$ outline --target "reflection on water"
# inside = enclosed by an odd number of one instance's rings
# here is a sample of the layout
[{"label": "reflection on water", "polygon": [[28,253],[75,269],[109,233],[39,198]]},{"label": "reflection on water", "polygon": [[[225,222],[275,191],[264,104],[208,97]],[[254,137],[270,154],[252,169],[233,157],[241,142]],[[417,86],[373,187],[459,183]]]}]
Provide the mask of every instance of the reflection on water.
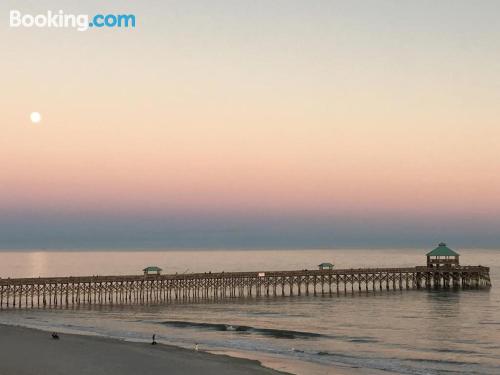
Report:
[{"label": "reflection on water", "polygon": [[[500,282],[500,253],[484,251],[471,252],[461,251],[463,263],[490,265],[493,287],[490,291],[466,290],[421,290],[357,293],[348,295],[234,299],[201,304],[192,303],[149,306],[98,306],[72,307],[68,309],[12,310],[0,312],[0,321],[62,331],[102,334],[134,340],[149,340],[153,331],[161,341],[191,347],[196,341],[204,348],[246,352],[310,363],[324,364],[341,363],[345,365],[387,370],[405,374],[500,374],[500,295],[496,287]],[[401,266],[423,264],[425,251],[334,251],[159,252],[25,253],[0,253],[0,275],[17,276],[103,274],[136,274],[146,265],[158,265],[170,272],[199,271],[293,269],[313,268],[323,261],[333,261],[339,267]]]},{"label": "reflection on water", "polygon": [[31,270],[31,275],[35,277],[38,276],[47,274],[49,270],[47,266],[47,259],[50,255],[46,252],[33,252],[27,254],[29,266]]}]

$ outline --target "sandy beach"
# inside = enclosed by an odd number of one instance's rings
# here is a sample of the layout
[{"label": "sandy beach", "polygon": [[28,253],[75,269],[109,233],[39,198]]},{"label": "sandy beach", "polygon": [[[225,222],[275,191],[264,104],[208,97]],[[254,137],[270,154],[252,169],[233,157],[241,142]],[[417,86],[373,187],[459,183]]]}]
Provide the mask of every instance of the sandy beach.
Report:
[{"label": "sandy beach", "polygon": [[285,373],[262,367],[258,361],[230,357],[223,355],[217,355],[160,344],[155,346],[145,343],[137,343],[99,337],[61,334],[59,340],[53,340],[50,333],[26,328],[0,325],[0,375],[13,375],[76,374],[109,375],[118,374],[122,375],[151,374],[200,374],[213,375],[229,374],[234,375],[243,374],[268,375]]}]

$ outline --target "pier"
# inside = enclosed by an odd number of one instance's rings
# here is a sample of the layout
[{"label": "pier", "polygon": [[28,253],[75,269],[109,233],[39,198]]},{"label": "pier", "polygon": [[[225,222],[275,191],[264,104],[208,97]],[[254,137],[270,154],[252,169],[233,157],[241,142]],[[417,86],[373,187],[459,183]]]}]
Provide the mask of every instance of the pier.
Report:
[{"label": "pier", "polygon": [[459,260],[460,255],[450,248],[444,243],[440,243],[435,249],[426,254],[426,266],[399,268],[377,268],[335,269],[332,263],[325,262],[318,265],[319,270],[307,270],[279,271],[199,273],[161,275],[162,269],[156,266],[145,267],[142,275],[59,277],[0,279],[0,308],[21,307],[31,308],[115,304],[150,304],[224,299],[229,298],[293,296],[297,295],[330,296],[358,292],[370,292],[394,290],[453,288],[491,288],[489,267],[481,266],[461,266]]},{"label": "pier", "polygon": [[115,304],[147,304],[232,298],[306,295],[327,296],[359,292],[373,292],[378,291],[441,288],[487,288],[491,286],[488,267],[480,266],[454,266],[438,267],[418,266],[406,268],[379,268],[246,272],[197,273],[168,275],[154,274],[114,276],[60,277],[37,278],[0,279],[0,307],[28,308]]}]

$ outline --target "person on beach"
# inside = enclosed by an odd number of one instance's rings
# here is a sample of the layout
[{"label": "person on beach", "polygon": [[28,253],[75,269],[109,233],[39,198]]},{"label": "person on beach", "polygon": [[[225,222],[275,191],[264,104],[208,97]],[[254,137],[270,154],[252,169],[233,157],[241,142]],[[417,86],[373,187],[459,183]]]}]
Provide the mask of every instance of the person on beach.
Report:
[{"label": "person on beach", "polygon": [[198,343],[195,343],[194,350],[197,351],[198,351]]},{"label": "person on beach", "polygon": [[156,334],[153,334],[152,339],[152,345],[156,345],[157,343],[155,339],[156,338]]}]

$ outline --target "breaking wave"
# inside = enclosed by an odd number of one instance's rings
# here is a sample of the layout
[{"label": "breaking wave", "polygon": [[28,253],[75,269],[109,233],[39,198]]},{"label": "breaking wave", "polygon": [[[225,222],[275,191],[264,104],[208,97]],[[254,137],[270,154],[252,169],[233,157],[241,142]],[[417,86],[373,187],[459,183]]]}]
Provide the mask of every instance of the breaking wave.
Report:
[{"label": "breaking wave", "polygon": [[160,323],[167,326],[179,328],[196,328],[223,332],[228,331],[251,334],[255,334],[285,339],[294,339],[298,338],[303,339],[310,339],[324,336],[318,333],[289,330],[272,329],[268,328],[260,328],[249,326],[224,324],[210,323],[183,321],[165,321]]}]

